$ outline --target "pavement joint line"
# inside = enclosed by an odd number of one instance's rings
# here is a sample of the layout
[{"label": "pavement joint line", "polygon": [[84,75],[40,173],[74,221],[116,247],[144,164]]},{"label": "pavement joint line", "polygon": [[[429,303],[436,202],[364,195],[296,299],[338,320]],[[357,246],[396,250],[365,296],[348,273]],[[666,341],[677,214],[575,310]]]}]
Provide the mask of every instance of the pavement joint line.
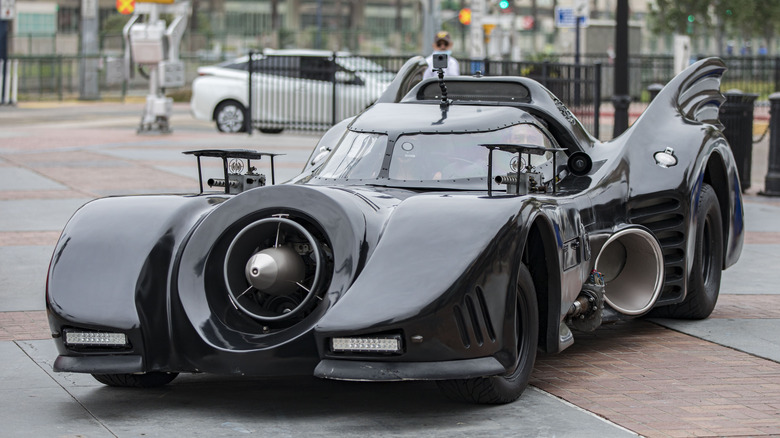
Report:
[{"label": "pavement joint line", "polygon": [[554,394],[550,393],[530,384],[529,385],[530,389],[538,392],[548,397],[552,398],[565,405],[575,409],[583,413],[599,420],[605,423],[622,430],[639,436],[637,433],[596,413],[583,408],[565,399]]},{"label": "pavement joint line", "polygon": [[97,194],[86,191],[76,188],[65,182],[60,180],[53,176],[42,172],[34,168],[19,162],[15,160],[4,157],[4,159],[8,159],[15,165],[19,167],[27,170],[37,175],[55,182],[60,184],[77,193],[80,193],[90,198],[95,198],[99,196]]},{"label": "pavement joint line", "polygon": [[15,346],[21,350],[24,355],[42,371],[46,374],[49,379],[51,380],[69,395],[88,415],[94,419],[96,423],[101,425],[107,432],[116,438],[118,438],[118,436],[86,406],[70,391],[40,364],[23,348],[19,345],[18,341],[13,341]]}]

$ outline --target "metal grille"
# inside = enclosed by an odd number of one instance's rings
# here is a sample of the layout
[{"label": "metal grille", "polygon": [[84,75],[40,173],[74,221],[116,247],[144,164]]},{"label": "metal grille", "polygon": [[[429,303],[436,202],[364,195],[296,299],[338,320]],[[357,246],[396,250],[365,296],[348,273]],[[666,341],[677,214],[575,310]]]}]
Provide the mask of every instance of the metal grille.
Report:
[{"label": "metal grille", "polygon": [[685,284],[685,239],[686,231],[682,203],[678,198],[660,196],[648,199],[632,201],[629,205],[629,216],[631,223],[639,224],[648,228],[658,239],[663,252],[665,272],[665,281],[658,303],[673,302],[682,298]]}]

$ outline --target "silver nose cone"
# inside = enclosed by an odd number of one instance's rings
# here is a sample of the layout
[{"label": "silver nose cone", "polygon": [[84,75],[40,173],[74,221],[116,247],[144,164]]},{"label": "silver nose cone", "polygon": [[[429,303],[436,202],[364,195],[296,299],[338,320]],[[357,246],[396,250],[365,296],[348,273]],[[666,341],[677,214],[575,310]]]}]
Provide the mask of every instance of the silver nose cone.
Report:
[{"label": "silver nose cone", "polygon": [[247,279],[252,286],[262,292],[274,295],[289,295],[298,289],[297,283],[304,281],[305,268],[302,258],[291,248],[284,246],[268,248],[253,255],[246,264],[245,273]]}]

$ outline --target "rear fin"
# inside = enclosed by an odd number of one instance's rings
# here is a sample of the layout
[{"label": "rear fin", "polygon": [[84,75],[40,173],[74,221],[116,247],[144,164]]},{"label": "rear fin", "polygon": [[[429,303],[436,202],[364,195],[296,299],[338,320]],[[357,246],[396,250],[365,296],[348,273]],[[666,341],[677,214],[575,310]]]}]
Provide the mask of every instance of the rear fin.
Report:
[{"label": "rear fin", "polygon": [[706,58],[695,63],[680,73],[663,88],[641,117],[664,117],[663,114],[669,114],[668,108],[669,104],[674,105],[682,117],[690,121],[711,124],[723,130],[723,126],[718,119],[720,105],[726,100],[720,91],[721,78],[726,70],[724,62],[718,58]]}]

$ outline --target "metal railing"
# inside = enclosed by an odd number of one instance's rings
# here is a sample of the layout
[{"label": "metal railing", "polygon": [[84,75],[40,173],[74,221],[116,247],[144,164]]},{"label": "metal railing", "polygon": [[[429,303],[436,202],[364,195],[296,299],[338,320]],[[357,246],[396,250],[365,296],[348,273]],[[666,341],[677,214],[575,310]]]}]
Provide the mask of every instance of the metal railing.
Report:
[{"label": "metal railing", "polygon": [[[722,80],[721,88],[724,92],[731,89],[737,89],[743,92],[758,94],[758,102],[768,104],[768,96],[772,93],[780,90],[780,57],[756,56],[729,56],[722,58],[728,69]],[[651,99],[646,90],[652,84],[665,84],[675,76],[673,55],[634,55],[629,58],[629,92],[634,102],[646,102]],[[587,64],[601,62],[603,66],[602,85],[603,97],[607,98],[612,95],[614,80],[614,69],[613,60],[605,55],[581,55],[582,63]],[[555,57],[558,61],[572,62],[574,55],[559,55]],[[698,55],[696,59],[704,59],[706,55]]]},{"label": "metal railing", "polygon": [[[124,66],[122,57],[107,55],[83,56],[50,55],[52,56],[11,56],[10,59],[18,62],[18,93],[20,101],[47,100],[55,99],[60,100],[79,97],[79,85],[81,70],[85,60],[98,60],[98,74],[100,97],[104,99],[121,99],[130,94],[144,95],[149,88],[148,81],[141,72],[135,71],[132,78],[126,81],[124,77]],[[198,57],[182,57],[185,65],[185,82],[190,83],[197,75],[197,69],[202,63]]]},{"label": "metal railing", "polygon": [[[249,98],[252,126],[264,132],[277,132],[284,129],[307,130],[319,130],[326,129],[343,119],[357,114],[372,104],[382,93],[393,78],[394,74],[408,58],[402,57],[357,56],[334,53],[326,56],[267,55],[253,52],[250,64]],[[459,59],[462,74],[475,74],[479,72],[485,76],[525,76],[539,81],[560,98],[595,136],[599,136],[599,112],[601,101],[601,64],[579,65],[570,64],[497,61],[482,59]]]}]

